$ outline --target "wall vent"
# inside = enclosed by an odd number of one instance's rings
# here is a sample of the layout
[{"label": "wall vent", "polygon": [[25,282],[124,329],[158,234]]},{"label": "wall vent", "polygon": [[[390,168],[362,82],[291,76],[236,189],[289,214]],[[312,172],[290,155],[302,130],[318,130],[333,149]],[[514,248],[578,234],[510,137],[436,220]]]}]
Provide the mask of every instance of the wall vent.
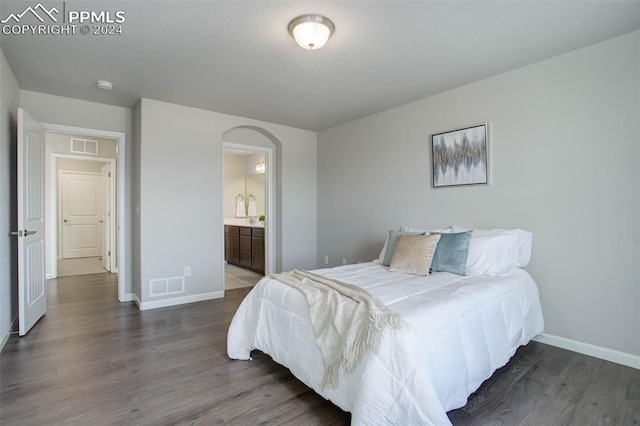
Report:
[{"label": "wall vent", "polygon": [[99,141],[81,139],[71,138],[71,153],[77,153],[93,155],[98,155],[99,151]]},{"label": "wall vent", "polygon": [[152,297],[162,296],[181,293],[185,293],[184,277],[169,277],[171,278],[154,279],[149,281],[149,296]]}]

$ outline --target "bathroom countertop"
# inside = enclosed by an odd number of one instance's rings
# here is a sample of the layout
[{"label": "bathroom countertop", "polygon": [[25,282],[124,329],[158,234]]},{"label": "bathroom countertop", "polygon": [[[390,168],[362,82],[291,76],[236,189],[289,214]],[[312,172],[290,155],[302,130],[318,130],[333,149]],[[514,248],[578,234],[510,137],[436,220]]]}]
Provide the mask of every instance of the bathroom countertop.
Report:
[{"label": "bathroom countertop", "polygon": [[246,218],[225,218],[224,221],[224,225],[239,226],[257,228],[265,228],[264,224],[258,221],[254,223],[250,223],[248,219]]}]

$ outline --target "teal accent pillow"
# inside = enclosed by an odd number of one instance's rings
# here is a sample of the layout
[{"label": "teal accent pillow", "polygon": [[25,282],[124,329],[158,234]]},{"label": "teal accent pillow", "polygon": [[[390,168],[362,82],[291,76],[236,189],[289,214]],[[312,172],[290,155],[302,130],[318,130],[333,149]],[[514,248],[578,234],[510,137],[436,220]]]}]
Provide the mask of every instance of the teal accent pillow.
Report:
[{"label": "teal accent pillow", "polygon": [[442,233],[432,260],[431,269],[432,272],[448,272],[460,275],[465,275],[466,271],[466,263],[468,255],[469,246],[471,239],[472,231],[457,233]]},{"label": "teal accent pillow", "polygon": [[425,235],[427,232],[409,232],[389,231],[389,236],[388,240],[387,249],[384,257],[382,263],[383,266],[390,266],[391,260],[395,251],[397,243],[398,237],[401,235]]}]

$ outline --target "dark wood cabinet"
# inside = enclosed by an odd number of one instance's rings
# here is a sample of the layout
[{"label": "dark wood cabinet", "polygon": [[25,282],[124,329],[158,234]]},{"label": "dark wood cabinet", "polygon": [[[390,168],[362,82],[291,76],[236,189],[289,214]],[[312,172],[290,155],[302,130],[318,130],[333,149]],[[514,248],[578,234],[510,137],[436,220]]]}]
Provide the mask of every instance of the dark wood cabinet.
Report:
[{"label": "dark wood cabinet", "polygon": [[240,244],[239,227],[235,226],[225,226],[225,259],[228,263],[235,264],[239,264],[240,260]]},{"label": "dark wood cabinet", "polygon": [[240,266],[251,269],[252,249],[252,228],[246,227],[240,227],[240,260],[239,262]]},{"label": "dark wood cabinet", "polygon": [[252,262],[251,268],[255,271],[261,274],[265,274],[265,250],[264,229],[257,228],[253,228],[252,239]]},{"label": "dark wood cabinet", "polygon": [[248,269],[250,269],[263,275],[265,271],[265,252],[264,237],[265,233],[263,228],[257,228],[238,226],[225,225],[225,259],[228,263]]}]

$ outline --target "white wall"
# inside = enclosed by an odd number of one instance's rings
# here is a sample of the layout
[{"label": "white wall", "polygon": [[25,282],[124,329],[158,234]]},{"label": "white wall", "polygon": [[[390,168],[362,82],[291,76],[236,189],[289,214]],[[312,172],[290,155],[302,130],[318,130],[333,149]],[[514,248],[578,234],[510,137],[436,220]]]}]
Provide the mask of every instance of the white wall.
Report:
[{"label": "white wall", "polygon": [[[80,135],[66,134],[61,134],[48,132],[46,136],[47,155],[51,153],[58,153],[72,155],[78,155],[90,157],[117,158],[116,148],[117,146],[117,140],[105,138],[93,137],[88,137]],[[99,152],[97,155],[86,154],[71,152],[71,139],[88,139],[97,141]]]},{"label": "white wall", "polygon": [[231,153],[225,150],[224,157],[224,218],[233,218],[236,206],[236,197],[240,194],[244,196],[245,200],[245,213],[248,205],[248,199],[249,195],[254,195],[256,202],[256,208],[258,216],[265,215],[266,199],[266,193],[265,172],[256,172],[255,168],[257,163],[265,160],[265,153],[259,153],[243,155]]},{"label": "white wall", "polygon": [[17,260],[14,256],[17,252],[17,239],[9,235],[13,226],[17,227],[12,206],[16,204],[16,184],[15,180],[16,166],[16,133],[17,111],[19,104],[19,89],[16,79],[3,54],[0,49],[0,351],[5,344],[13,321],[17,314]]},{"label": "white wall", "polygon": [[57,160],[57,171],[71,171],[85,173],[101,173],[102,171],[103,163],[96,162],[90,161],[86,161],[71,159],[64,159],[62,158]]},{"label": "white wall", "polygon": [[[131,176],[133,171],[133,151],[135,143],[130,143],[133,139],[133,113],[131,109],[102,104],[24,90],[20,90],[20,105],[36,119],[45,123],[125,133],[126,143],[126,157],[125,172],[127,176]],[[126,198],[124,207],[127,229],[132,229],[132,218],[134,211],[132,202],[133,180],[129,179],[125,184]],[[125,266],[127,286],[124,293],[128,294],[133,291],[132,282],[132,256],[127,257]],[[126,237],[125,244],[127,252],[132,248],[132,232],[128,232]],[[119,163],[117,167],[123,167]]]},{"label": "white wall", "polygon": [[148,284],[150,279],[183,276],[183,266],[191,266],[193,276],[186,278],[185,301],[218,296],[222,291],[223,269],[223,156],[222,135],[230,129],[240,126],[257,126],[273,134],[282,144],[282,165],[281,187],[282,211],[278,213],[282,218],[282,240],[281,261],[283,269],[315,267],[317,246],[316,237],[316,133],[284,126],[147,99],[141,99],[140,136],[140,278],[142,303],[159,301],[163,298],[149,298]]},{"label": "white wall", "polygon": [[265,153],[256,153],[245,156],[246,170],[246,190],[247,200],[249,195],[253,195],[255,199],[257,215],[259,217],[266,214],[266,205],[267,201],[266,186],[266,175],[265,171],[256,171],[256,166],[258,163],[265,162]]},{"label": "white wall", "polygon": [[245,196],[246,188],[246,161],[245,156],[224,152],[224,176],[223,180],[224,190],[224,218],[234,218],[236,207],[236,197],[240,194]]},{"label": "white wall", "polygon": [[[539,285],[548,334],[640,356],[640,282],[639,278],[640,196],[640,97],[639,32],[633,33],[320,132],[318,138],[318,265],[326,253],[335,265],[342,256],[353,262],[377,257],[387,230],[408,224],[438,227],[453,224],[481,227],[520,227],[534,232],[533,259],[528,269]],[[459,128],[488,121],[491,185],[432,189],[430,171],[430,134]]]}]

